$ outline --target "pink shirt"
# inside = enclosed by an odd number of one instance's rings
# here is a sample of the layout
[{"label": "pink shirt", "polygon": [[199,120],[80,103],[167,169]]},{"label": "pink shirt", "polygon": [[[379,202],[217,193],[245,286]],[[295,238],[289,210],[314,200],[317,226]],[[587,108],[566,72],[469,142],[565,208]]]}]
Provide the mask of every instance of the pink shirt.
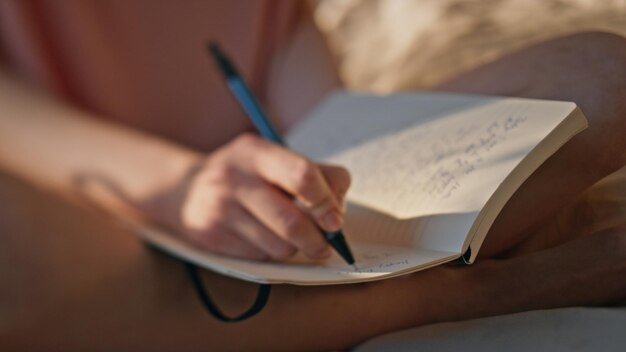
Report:
[{"label": "pink shirt", "polygon": [[0,39],[5,65],[22,76],[66,97],[74,103],[103,116],[202,150],[210,150],[251,126],[227,90],[221,77],[207,54],[206,44],[209,39],[217,40],[230,55],[253,88],[262,98],[271,55],[285,40],[298,12],[291,0],[184,0],[62,0],[0,0]]}]

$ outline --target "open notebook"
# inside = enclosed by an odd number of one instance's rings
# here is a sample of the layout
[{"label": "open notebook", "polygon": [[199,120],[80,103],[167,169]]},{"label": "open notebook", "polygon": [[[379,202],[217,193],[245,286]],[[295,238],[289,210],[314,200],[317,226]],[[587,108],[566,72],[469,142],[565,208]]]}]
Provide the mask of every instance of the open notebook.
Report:
[{"label": "open notebook", "polygon": [[491,225],[502,208],[518,187],[551,155],[576,134],[587,127],[586,119],[574,103],[524,99],[433,93],[413,93],[378,96],[338,91],[327,98],[297,127],[286,138],[290,147],[316,160],[343,165],[351,171],[352,185],[347,196],[348,202],[344,232],[355,256],[358,270],[352,269],[336,254],[325,262],[312,262],[298,256],[285,263],[256,262],[212,254],[192,246],[179,236],[141,223],[132,223],[141,237],[165,251],[205,268],[246,280],[262,283],[288,283],[306,285],[337,284],[376,280],[404,274],[459,259],[467,263],[473,262]]}]

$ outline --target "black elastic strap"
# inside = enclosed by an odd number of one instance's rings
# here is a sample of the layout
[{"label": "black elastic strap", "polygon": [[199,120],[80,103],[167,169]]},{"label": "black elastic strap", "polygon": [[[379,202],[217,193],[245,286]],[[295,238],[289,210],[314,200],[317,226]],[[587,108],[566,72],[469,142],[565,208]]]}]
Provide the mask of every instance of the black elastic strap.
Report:
[{"label": "black elastic strap", "polygon": [[461,256],[458,258],[449,263],[455,265],[467,265],[472,263],[470,261],[472,253],[471,248],[472,247],[468,247],[467,251]]},{"label": "black elastic strap", "polygon": [[265,284],[260,284],[256,299],[255,301],[249,309],[240,315],[235,317],[229,317],[223,314],[219,308],[214,304],[202,282],[196,266],[185,261],[187,272],[193,284],[197,294],[202,303],[212,316],[224,322],[236,322],[244,320],[255,315],[264,308],[268,300],[271,288],[271,285]]}]

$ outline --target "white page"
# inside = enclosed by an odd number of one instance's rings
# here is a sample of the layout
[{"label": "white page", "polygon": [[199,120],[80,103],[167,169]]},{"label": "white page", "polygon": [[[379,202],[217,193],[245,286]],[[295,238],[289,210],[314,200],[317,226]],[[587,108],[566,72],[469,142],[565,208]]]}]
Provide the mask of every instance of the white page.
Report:
[{"label": "white page", "polygon": [[466,238],[463,234],[471,227],[479,212],[434,214],[408,219],[399,219],[381,212],[349,202],[347,208],[345,221],[343,230],[350,244],[362,242],[425,249],[435,251],[461,253],[462,246]]},{"label": "white page", "polygon": [[409,247],[393,246],[361,242],[350,244],[358,264],[358,270],[355,270],[334,253],[330,259],[323,262],[316,262],[299,255],[286,262],[261,262],[241,259],[218,255],[210,253],[193,245],[181,236],[167,232],[139,221],[125,219],[124,223],[148,242],[177,257],[196,264],[200,266],[229,276],[260,283],[287,283],[303,285],[313,285],[351,283],[361,282],[396,276],[422,268],[428,267],[443,263],[458,257],[457,253],[442,252]]},{"label": "white page", "polygon": [[385,96],[376,96],[339,93],[330,99],[307,120],[288,135],[290,147],[316,160],[336,163],[347,167],[352,173],[353,181],[348,197],[351,201],[402,219],[434,214],[475,212],[480,210],[500,183],[529,151],[573,110],[573,103],[521,99],[426,93]]}]

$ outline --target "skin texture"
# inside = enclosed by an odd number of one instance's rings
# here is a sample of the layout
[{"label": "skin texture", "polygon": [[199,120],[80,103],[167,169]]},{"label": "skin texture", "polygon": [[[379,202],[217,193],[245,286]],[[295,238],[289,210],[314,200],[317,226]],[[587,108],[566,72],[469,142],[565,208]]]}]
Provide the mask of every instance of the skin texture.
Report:
[{"label": "skin texture", "polygon": [[[486,241],[481,260],[469,267],[441,266],[401,278],[366,284],[323,287],[299,287],[284,285],[275,287],[267,307],[258,315],[240,324],[220,324],[203,311],[179,263],[146,248],[127,230],[97,210],[72,197],[61,198],[33,187],[27,165],[5,161],[5,165],[23,165],[15,168],[17,177],[2,176],[0,193],[13,202],[1,224],[4,233],[0,238],[0,283],[12,289],[0,292],[0,341],[11,349],[50,350],[146,350],[203,350],[218,349],[263,350],[342,349],[378,334],[417,325],[543,308],[610,303],[626,298],[626,229],[617,227],[579,238],[562,234],[546,248],[536,245],[520,251],[514,250],[550,225],[562,209],[573,205],[581,192],[606,175],[625,164],[626,87],[621,77],[626,73],[625,39],[597,32],[560,38],[519,52],[468,73],[435,89],[474,93],[536,97],[576,101],[589,119],[590,128],[576,137],[550,159],[522,186],[500,215]],[[245,309],[253,299],[257,286],[206,272],[203,277],[216,301],[230,315]],[[175,155],[187,155],[170,164],[171,181],[154,189],[173,189],[201,159],[192,153],[178,153],[146,136],[143,142],[156,144]],[[161,212],[172,198],[164,203],[150,191],[138,186],[125,188],[131,199],[149,200],[145,208]],[[85,187],[83,193],[112,209],[124,209],[115,197],[109,197],[98,188]],[[49,190],[45,182],[33,182]]]}]

